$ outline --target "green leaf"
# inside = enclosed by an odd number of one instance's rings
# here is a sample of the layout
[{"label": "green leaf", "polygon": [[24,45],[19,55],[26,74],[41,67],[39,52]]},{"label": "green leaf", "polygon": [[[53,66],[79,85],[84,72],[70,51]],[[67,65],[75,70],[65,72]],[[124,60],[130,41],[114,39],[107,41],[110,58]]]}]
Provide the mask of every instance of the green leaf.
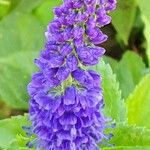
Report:
[{"label": "green leaf", "polygon": [[111,68],[115,74],[116,72],[116,70],[118,67],[119,62],[116,60],[108,56],[104,56],[103,58],[106,64],[107,62],[111,67]]},{"label": "green leaf", "polygon": [[106,150],[112,149],[117,150],[124,150],[128,149],[131,150],[142,150],[150,148],[150,129],[145,129],[147,128],[140,127],[129,125],[128,125],[125,123],[118,123],[116,127],[112,129],[107,129],[108,134],[109,133],[112,133],[114,136],[110,139],[109,144],[113,144],[115,146],[111,147],[104,147],[101,149]]},{"label": "green leaf", "polygon": [[[44,30],[45,30],[42,24],[34,15],[30,14],[30,13],[32,10],[33,9],[41,3],[41,0],[36,0],[36,2],[33,0],[22,0],[12,12],[12,13],[3,19],[0,23],[0,57],[7,56],[10,54],[10,55],[15,52],[24,51],[31,50],[29,51],[39,50],[41,49],[43,44],[44,38]],[[38,32],[38,36],[37,34]]]},{"label": "green leaf", "polygon": [[43,25],[47,25],[50,21],[51,20],[52,20],[54,16],[53,9],[55,7],[60,5],[61,3],[62,5],[62,0],[54,0],[56,1],[45,0],[45,2],[40,5],[34,12],[34,14],[45,24]]},{"label": "green leaf", "polygon": [[114,135],[112,139],[110,141],[111,144],[115,144],[115,146],[150,146],[150,130],[142,127],[131,126],[124,123],[119,123],[121,124],[117,124],[117,127],[113,129],[110,130],[109,132],[110,132]]},{"label": "green leaf", "polygon": [[41,4],[42,1],[45,1],[43,0],[0,0],[0,19],[5,15],[8,13],[9,13],[9,11],[15,7],[16,8],[12,11],[15,13],[21,12],[24,13],[28,13],[30,12],[40,4]]},{"label": "green leaf", "polygon": [[142,13],[146,18],[149,22],[150,24],[150,10],[149,12],[150,9],[149,0],[137,0],[138,5]]},{"label": "green leaf", "polygon": [[124,102],[121,97],[121,91],[119,89],[119,84],[116,80],[116,75],[114,74],[113,73],[111,68],[109,64],[105,64],[104,61],[101,61],[98,65],[93,68],[100,73],[102,77],[102,86],[104,98],[105,104],[104,111],[107,116],[109,116],[117,121],[124,121],[125,117],[125,111]]},{"label": "green leaf", "polygon": [[30,80],[31,75],[35,69],[33,62],[32,62],[34,57],[35,58],[37,54],[34,52],[18,52],[13,55],[6,58],[1,59],[0,62],[0,94],[1,100],[5,101],[8,105],[14,108],[17,108],[22,109],[20,108],[27,109],[28,107],[28,97],[26,87]]},{"label": "green leaf", "polygon": [[144,16],[142,16],[142,18],[145,24],[144,33],[146,40],[146,51],[149,61],[149,65],[150,63],[150,21]]},{"label": "green leaf", "polygon": [[10,147],[9,146],[12,142],[13,141],[15,140],[17,135],[21,135],[24,136],[26,135],[22,128],[22,126],[30,124],[27,121],[27,115],[23,116],[21,116],[13,117],[9,119],[1,120],[0,123],[0,146],[2,149],[6,149]]},{"label": "green leaf", "polygon": [[142,146],[116,146],[118,147],[114,147],[102,148],[102,150],[150,150],[150,147]]},{"label": "green leaf", "polygon": [[[33,140],[34,138],[33,137],[29,138],[31,137],[22,136],[21,134],[17,134],[15,139],[13,140],[12,141],[9,145],[7,149],[8,150],[29,150],[29,149],[26,145],[28,142]],[[32,148],[33,149],[30,148],[30,150],[36,150]]]},{"label": "green leaf", "polygon": [[[32,51],[39,50],[42,48],[44,36],[44,29],[40,22],[32,15],[22,15],[22,14],[18,12],[18,14],[16,14],[6,17],[0,23],[0,57],[2,57],[10,55],[15,52],[24,51]],[[38,32],[38,36],[37,34]]]},{"label": "green leaf", "polygon": [[[34,58],[38,55],[36,55],[35,51],[39,51],[43,46],[44,36],[44,30],[45,30],[42,24],[34,15],[29,13],[42,1],[38,0],[36,1],[22,0],[12,12],[12,13],[3,19],[0,23],[0,96],[2,100],[12,107],[22,109],[20,108],[27,109],[28,107],[28,98],[26,89],[26,85],[27,85],[30,79],[31,74],[34,70],[34,66],[32,62]],[[29,8],[27,5],[29,1]]]},{"label": "green leaf", "polygon": [[131,32],[131,30],[133,26],[136,14],[137,7],[136,0],[118,0],[118,4],[117,9],[112,15],[112,22],[114,26],[114,27],[117,31],[117,32],[122,40],[123,40],[126,45],[128,44],[128,40]]},{"label": "green leaf", "polygon": [[145,127],[150,128],[150,116],[149,118],[150,110],[149,108],[150,104],[150,74],[147,74],[137,86],[134,91],[127,99],[128,114],[128,123],[131,124],[136,124],[136,125]]},{"label": "green leaf", "polygon": [[0,19],[7,14],[10,8],[10,2],[9,1],[1,0],[3,1],[0,0]]},{"label": "green leaf", "polygon": [[46,0],[20,0],[19,4],[17,6],[14,10],[14,13],[16,13],[20,12],[24,14],[25,13],[29,13],[43,2]]},{"label": "green leaf", "polygon": [[122,92],[123,97],[125,98],[133,91],[135,87],[139,82],[144,75],[143,70],[144,72],[145,66],[145,64],[143,62],[141,57],[136,54],[132,52],[128,51],[129,52],[126,52],[122,59],[119,63],[119,67],[117,73],[118,80],[120,81],[120,85]]},{"label": "green leaf", "polygon": [[127,51],[123,56],[123,57],[119,63],[112,59],[106,58],[105,59],[106,62],[109,62],[114,72],[117,76],[117,80],[119,81],[121,92],[122,90],[122,95],[125,100],[134,89],[135,87],[140,81],[145,74],[146,74],[145,69],[146,69],[145,65],[142,60],[142,58],[135,53],[130,51]]}]

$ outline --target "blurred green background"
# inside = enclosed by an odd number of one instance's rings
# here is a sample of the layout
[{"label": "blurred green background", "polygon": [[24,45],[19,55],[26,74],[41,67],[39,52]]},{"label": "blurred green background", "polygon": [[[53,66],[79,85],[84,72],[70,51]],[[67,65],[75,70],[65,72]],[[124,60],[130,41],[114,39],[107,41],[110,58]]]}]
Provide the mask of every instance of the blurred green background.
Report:
[{"label": "blurred green background", "polygon": [[44,32],[46,31],[46,27],[49,21],[52,20],[53,16],[52,10],[54,6],[61,4],[61,0],[54,1],[48,0],[0,0],[0,101],[0,119],[5,118],[14,115],[21,114],[27,111],[28,107],[28,97],[26,89],[27,84],[30,80],[32,74],[35,70],[35,66],[32,61],[37,57],[39,52],[42,48],[44,44]]},{"label": "blurred green background", "polygon": [[[119,122],[128,122],[128,124],[122,123],[117,129],[117,133],[119,132],[120,136],[113,141],[120,147],[125,145],[127,148],[117,148],[120,149],[130,149],[130,146],[135,145],[139,145],[136,150],[141,149],[141,150],[145,149],[150,150],[150,117],[149,119],[150,111],[150,67],[149,69],[150,61],[150,0],[118,0],[117,10],[111,13],[112,19],[112,23],[101,30],[109,36],[108,41],[101,45],[106,48],[106,53],[100,65],[94,68],[101,73],[104,79],[103,83],[104,97],[106,101],[106,106],[105,110],[106,114]],[[29,98],[27,94],[26,87],[30,80],[32,74],[37,69],[32,61],[38,56],[39,51],[42,50],[45,40],[44,33],[48,24],[53,18],[53,7],[61,4],[62,0],[0,0],[0,119],[8,118],[12,116],[21,115],[28,112],[28,100]],[[126,131],[126,139],[121,138]],[[133,132],[133,136],[129,134]],[[139,139],[135,137],[139,135]],[[144,148],[140,146],[146,146]]]}]

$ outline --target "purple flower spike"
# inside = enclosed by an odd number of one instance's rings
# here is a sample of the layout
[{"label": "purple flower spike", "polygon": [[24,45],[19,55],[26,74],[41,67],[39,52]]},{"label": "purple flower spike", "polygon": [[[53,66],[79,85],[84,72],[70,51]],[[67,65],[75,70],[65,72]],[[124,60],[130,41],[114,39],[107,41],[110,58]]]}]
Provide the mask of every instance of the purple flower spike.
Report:
[{"label": "purple flower spike", "polygon": [[30,105],[29,114],[32,125],[28,130],[28,135],[35,134],[36,139],[26,144],[30,148],[34,147],[39,150],[98,150],[98,144],[101,144],[103,139],[108,139],[111,137],[104,134],[104,132],[108,119],[104,117],[101,111],[104,106],[101,84],[101,76],[96,72],[92,70],[85,70],[84,67],[96,65],[105,52],[104,48],[95,45],[100,44],[107,40],[107,35],[103,34],[100,28],[110,23],[111,18],[108,14],[108,12],[115,9],[116,5],[116,0],[63,0],[63,4],[61,6],[54,8],[55,18],[48,26],[45,35],[47,40],[45,44],[44,50],[41,51],[39,58],[35,59],[35,63],[40,70],[32,76],[32,80],[28,85],[27,89],[30,96],[30,100],[29,105]]}]

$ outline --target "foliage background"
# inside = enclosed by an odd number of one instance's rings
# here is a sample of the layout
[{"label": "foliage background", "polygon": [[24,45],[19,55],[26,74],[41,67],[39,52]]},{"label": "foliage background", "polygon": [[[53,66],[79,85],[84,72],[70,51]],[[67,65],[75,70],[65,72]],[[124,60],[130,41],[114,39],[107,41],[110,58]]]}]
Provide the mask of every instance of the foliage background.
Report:
[{"label": "foliage background", "polygon": [[[93,68],[101,74],[103,78],[103,82],[102,82],[105,104],[104,113],[115,120],[117,126],[113,129],[110,129],[106,131],[114,134],[114,136],[109,142],[110,144],[114,144],[114,147],[108,147],[109,145],[104,144],[101,149],[108,150],[114,149],[117,150],[150,150],[150,86],[150,70],[149,66],[150,62],[150,10],[149,0],[118,0],[118,6],[116,11],[112,15],[112,23],[102,30],[109,36],[109,40],[103,44],[107,51],[104,57],[97,66]],[[49,21],[52,20],[53,16],[52,7],[62,4],[62,0],[0,0],[0,150],[28,150],[25,146],[30,139],[21,128],[21,126],[29,124],[27,120],[28,105],[28,98],[26,87],[31,77],[32,73],[36,71],[36,68],[33,61],[38,55],[44,44],[44,32]]]}]

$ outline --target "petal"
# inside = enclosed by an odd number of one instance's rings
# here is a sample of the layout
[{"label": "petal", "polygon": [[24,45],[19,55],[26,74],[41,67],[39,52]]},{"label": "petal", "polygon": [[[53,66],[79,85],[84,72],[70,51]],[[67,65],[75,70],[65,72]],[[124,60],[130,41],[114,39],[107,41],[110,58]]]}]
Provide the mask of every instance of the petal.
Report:
[{"label": "petal", "polygon": [[85,71],[79,68],[73,72],[72,75],[75,80],[76,80],[80,83],[84,83],[85,77]]},{"label": "petal", "polygon": [[59,139],[60,138],[62,140],[71,140],[71,135],[69,131],[66,131],[63,130],[59,131],[57,135]]},{"label": "petal", "polygon": [[89,107],[94,107],[102,101],[103,101],[103,98],[102,93],[98,92],[94,90],[88,90],[86,95],[87,103]]},{"label": "petal", "polygon": [[39,106],[47,110],[52,110],[50,111],[55,112],[56,110],[59,106],[61,102],[61,99],[59,98],[53,98],[50,96],[45,95],[41,93],[38,94],[34,96],[35,101],[39,104]]},{"label": "petal", "polygon": [[96,87],[100,87],[101,79],[100,75],[94,71],[92,70],[87,71],[89,72],[93,79],[94,86]]},{"label": "petal", "polygon": [[78,65],[78,61],[75,55],[73,54],[72,54],[68,56],[66,62],[67,67],[71,70],[69,71],[73,71],[77,69]]},{"label": "petal", "polygon": [[75,125],[77,122],[77,118],[74,113],[70,112],[65,112],[65,114],[61,117],[59,119],[60,124],[65,125]]},{"label": "petal", "polygon": [[48,62],[49,66],[49,67],[54,68],[58,67],[63,64],[64,58],[63,56],[59,55],[55,55],[53,56],[52,56]]},{"label": "petal", "polygon": [[43,71],[43,73],[45,77],[45,78],[49,79],[55,76],[58,70],[58,68],[45,68]]},{"label": "petal", "polygon": [[77,98],[79,101],[83,109],[85,109],[87,106],[86,97],[80,94],[79,95],[78,93]]},{"label": "petal", "polygon": [[40,107],[47,109],[49,109],[51,98],[46,95],[45,95],[41,93],[38,94],[34,96],[35,101],[39,104]]},{"label": "petal", "polygon": [[74,1],[73,6],[73,8],[78,9],[80,9],[84,4],[82,1],[78,0],[76,1]]},{"label": "petal", "polygon": [[66,56],[71,53],[72,49],[71,45],[67,43],[63,45],[62,46],[59,51],[61,55]]},{"label": "petal", "polygon": [[88,137],[84,136],[80,137],[79,135],[75,140],[75,144],[80,147],[83,143],[84,144],[88,142]]},{"label": "petal", "polygon": [[66,80],[70,73],[69,69],[65,66],[63,66],[59,68],[57,74],[56,75],[58,79],[62,81]]},{"label": "petal", "polygon": [[78,69],[74,71],[73,74],[72,73],[74,79],[78,81],[81,85],[86,87],[87,88],[93,88],[94,86],[93,79],[89,72],[87,71],[85,71],[81,69]]},{"label": "petal", "polygon": [[63,33],[63,39],[66,41],[70,40],[72,37],[72,29],[73,28],[69,27],[65,29]]},{"label": "petal", "polygon": [[53,99],[51,103],[51,108],[53,114],[59,107],[61,103],[61,97],[57,97]]},{"label": "petal", "polygon": [[66,105],[70,105],[75,104],[76,95],[76,91],[75,87],[68,87],[65,92],[64,98],[63,98],[65,106]]},{"label": "petal", "polygon": [[104,34],[101,32],[99,33],[98,34],[95,38],[90,39],[92,40],[90,41],[97,45],[98,44],[104,43],[106,40],[107,42],[108,36]]},{"label": "petal", "polygon": [[63,115],[65,111],[64,107],[61,103],[57,110],[57,116],[55,117],[59,117]]},{"label": "petal", "polygon": [[80,26],[76,26],[78,27],[75,27],[73,32],[75,40],[76,39],[78,39],[83,36],[84,32],[84,29]]},{"label": "petal", "polygon": [[93,121],[91,118],[87,117],[83,117],[81,118],[83,127],[88,127],[92,125]]}]

